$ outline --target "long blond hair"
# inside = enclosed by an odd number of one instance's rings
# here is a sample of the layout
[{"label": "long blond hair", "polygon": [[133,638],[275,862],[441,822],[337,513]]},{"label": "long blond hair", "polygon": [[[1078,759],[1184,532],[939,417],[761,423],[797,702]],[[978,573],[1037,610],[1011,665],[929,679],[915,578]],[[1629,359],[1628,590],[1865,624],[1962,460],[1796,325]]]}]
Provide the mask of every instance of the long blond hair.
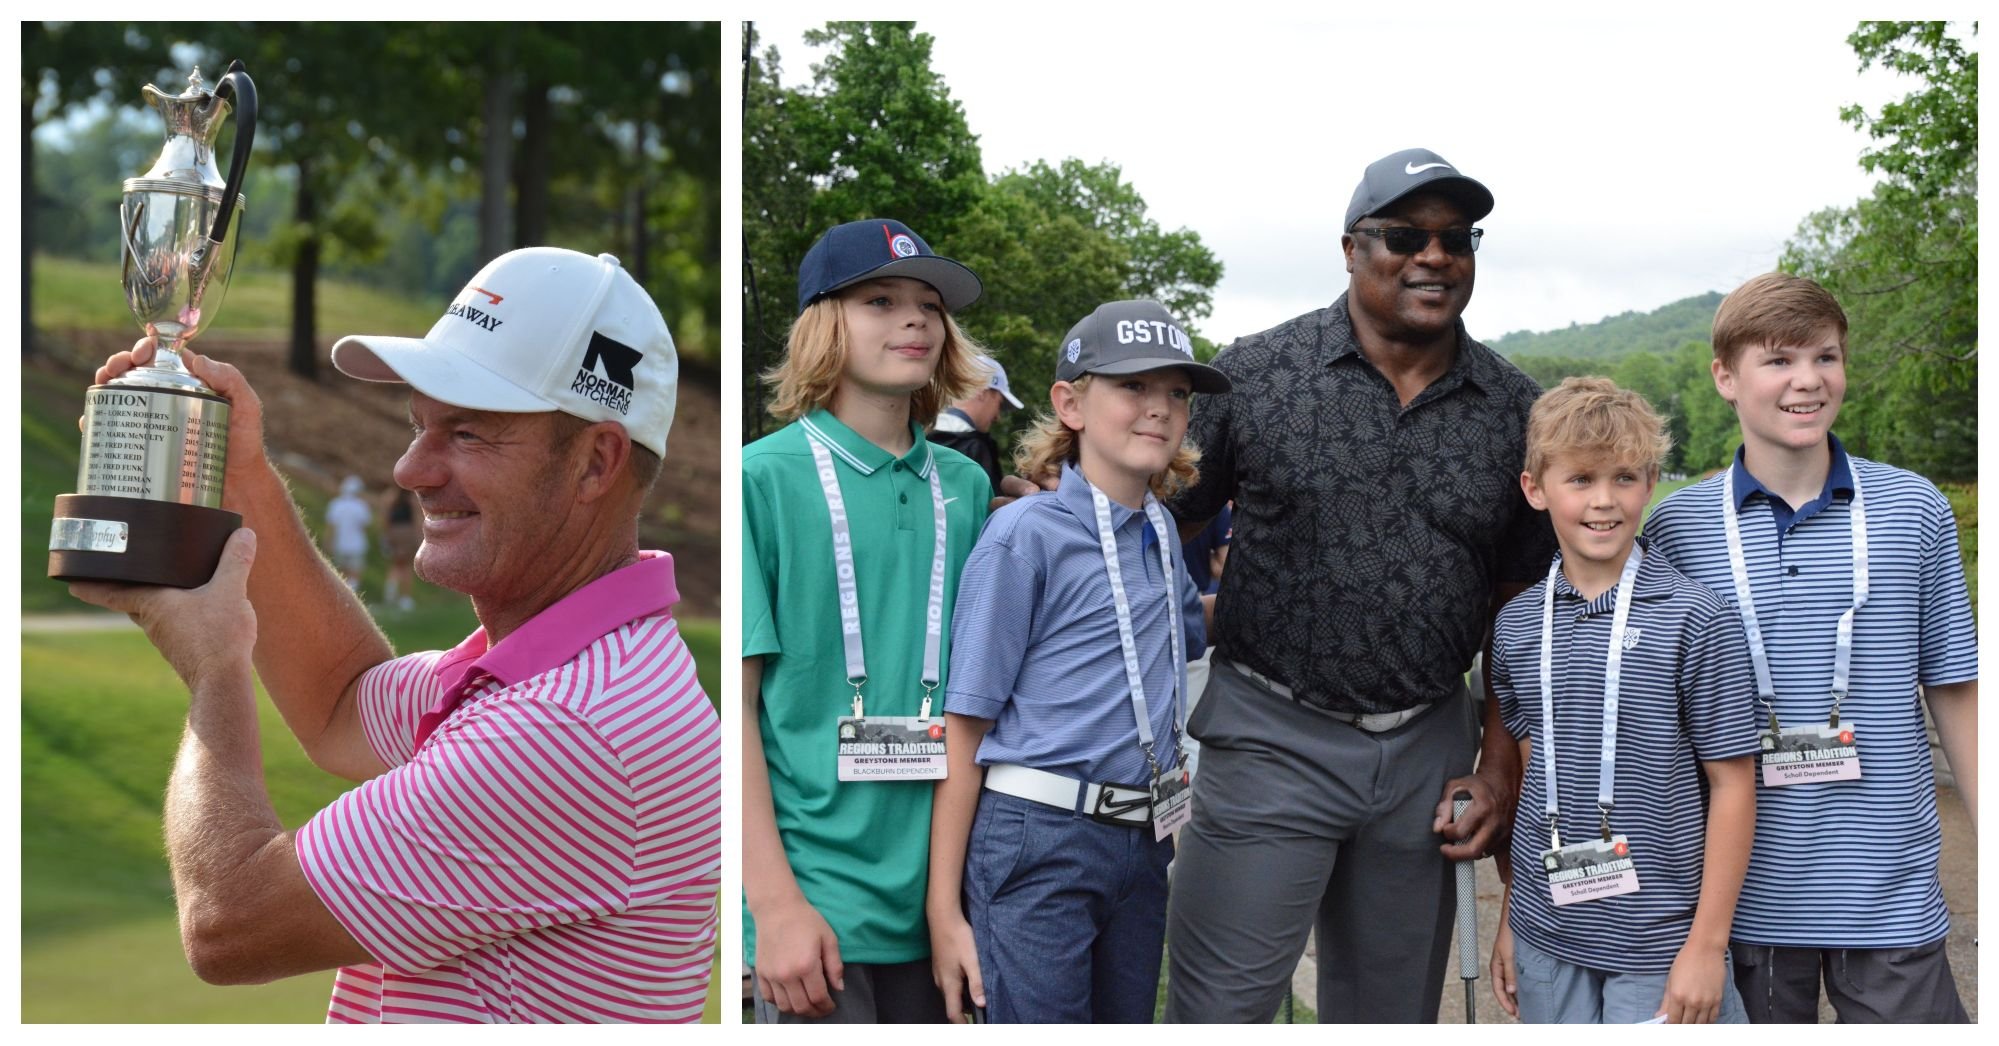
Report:
[{"label": "long blond hair", "polygon": [[[813,302],[794,322],[788,335],[786,357],[760,377],[776,390],[769,411],[780,419],[789,422],[830,404],[839,384],[849,352],[842,300],[836,293]],[[973,361],[982,349],[957,326],[948,312],[940,311],[945,334],[940,356],[929,383],[911,393],[911,418],[918,426],[929,427],[943,407],[979,390],[991,379],[985,369]]]},{"label": "long blond hair", "polygon": [[[1059,477],[1062,465],[1078,463],[1079,457],[1078,432],[1064,424],[1052,411],[1044,411],[1037,416],[1029,428],[1021,435],[1013,454],[1017,474],[1037,484],[1045,478]],[[1200,449],[1184,437],[1166,468],[1150,477],[1147,485],[1156,497],[1163,499],[1191,486],[1198,480]],[[1085,394],[1093,376],[1086,374],[1069,383],[1080,394]]]}]

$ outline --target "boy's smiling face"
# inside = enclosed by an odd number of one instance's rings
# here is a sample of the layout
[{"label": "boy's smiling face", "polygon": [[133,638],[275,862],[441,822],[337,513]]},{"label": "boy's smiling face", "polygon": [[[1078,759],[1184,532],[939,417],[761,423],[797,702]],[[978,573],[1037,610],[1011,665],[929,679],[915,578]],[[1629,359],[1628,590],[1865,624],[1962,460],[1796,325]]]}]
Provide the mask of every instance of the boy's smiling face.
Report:
[{"label": "boy's smiling face", "polygon": [[1749,346],[1741,351],[1731,367],[1716,359],[1711,368],[1718,393],[1736,408],[1744,442],[1756,449],[1790,454],[1824,445],[1841,406],[1846,385],[1845,352],[1837,332],[1830,327],[1806,344]]},{"label": "boy's smiling face", "polygon": [[1574,584],[1576,569],[1620,569],[1634,541],[1655,485],[1656,473],[1651,468],[1618,463],[1605,456],[1567,451],[1550,456],[1539,475],[1522,472],[1522,491],[1533,508],[1548,511]]}]

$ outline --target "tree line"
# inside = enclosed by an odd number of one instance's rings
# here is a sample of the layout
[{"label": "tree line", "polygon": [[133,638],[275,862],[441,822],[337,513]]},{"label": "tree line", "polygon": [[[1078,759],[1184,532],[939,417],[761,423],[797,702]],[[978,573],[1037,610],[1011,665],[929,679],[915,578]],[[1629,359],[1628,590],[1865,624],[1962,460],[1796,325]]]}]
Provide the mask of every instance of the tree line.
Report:
[{"label": "tree line", "polygon": [[[778,362],[796,306],[796,266],[819,234],[840,222],[885,216],[906,222],[940,253],[969,265],[984,281],[985,295],[958,321],[1009,370],[1010,382],[1030,408],[1054,379],[1054,347],[1069,327],[1105,300],[1156,298],[1186,324],[1208,317],[1223,265],[1191,229],[1166,230],[1146,214],[1145,200],[1114,163],[1087,163],[1079,159],[1041,160],[989,177],[961,107],[930,63],[933,38],[910,23],[830,22],[805,37],[827,51],[802,88],[783,85],[778,48],[758,45],[752,23],[744,37],[743,188],[745,396],[743,439],[752,439],[775,428],[758,374]],[[1030,411],[1003,416],[994,433],[1003,439]],[[1197,353],[1207,359],[1216,347],[1195,335]]]},{"label": "tree line", "polygon": [[[660,303],[683,350],[698,358],[718,359],[720,340],[720,29],[717,23],[358,23],[25,23],[22,36],[22,352],[33,353],[32,260],[35,252],[116,259],[115,207],[123,179],[141,174],[158,150],[159,120],[141,113],[140,85],[150,82],[178,94],[197,63],[211,85],[229,59],[242,59],[259,89],[261,108],[245,220],[253,234],[241,260],[288,269],[292,285],[289,366],[306,377],[317,371],[316,287],[328,275],[439,298],[453,293],[487,260],[517,246],[552,244],[615,254]],[[36,127],[67,119],[60,147],[37,148]],[[228,154],[234,119],[217,146]]]}]

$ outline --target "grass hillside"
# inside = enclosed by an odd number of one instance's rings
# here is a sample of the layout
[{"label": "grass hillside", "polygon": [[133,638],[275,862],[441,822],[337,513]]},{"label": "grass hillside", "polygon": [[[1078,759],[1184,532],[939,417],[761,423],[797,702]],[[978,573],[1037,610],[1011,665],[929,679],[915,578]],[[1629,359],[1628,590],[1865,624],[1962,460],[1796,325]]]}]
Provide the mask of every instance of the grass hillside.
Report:
[{"label": "grass hillside", "polygon": [[[120,274],[118,265],[43,255],[34,259],[33,312],[36,325],[43,329],[92,329],[129,330],[135,339],[141,332],[120,294]],[[322,279],[317,289],[317,319],[321,330],[420,336],[435,323],[448,301],[412,299],[371,288]],[[287,273],[246,268],[233,279],[215,313],[233,337],[283,339],[289,330],[291,283]]]}]

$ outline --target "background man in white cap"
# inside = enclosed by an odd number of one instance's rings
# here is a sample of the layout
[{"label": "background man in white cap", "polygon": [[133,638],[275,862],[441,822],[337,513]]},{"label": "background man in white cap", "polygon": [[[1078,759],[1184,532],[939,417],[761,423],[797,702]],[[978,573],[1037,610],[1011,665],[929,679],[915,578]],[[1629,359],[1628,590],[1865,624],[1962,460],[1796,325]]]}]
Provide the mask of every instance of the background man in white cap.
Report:
[{"label": "background man in white cap", "polygon": [[1003,456],[990,430],[1002,411],[1008,408],[1019,409],[1023,404],[1011,393],[1004,367],[993,357],[980,356],[976,362],[992,371],[986,387],[970,396],[957,401],[940,413],[927,435],[930,442],[957,450],[984,468],[995,491],[1000,489]]},{"label": "background man in white cap", "polygon": [[[261,404],[236,369],[189,353],[189,368],[232,402],[226,505],[245,517],[208,586],[188,591],[95,584],[72,585],[81,598],[133,614],[191,690],[189,725],[167,796],[166,831],[186,952],[199,975],[213,982],[254,982],[337,966],[330,1021],[658,1021],[699,1019],[712,960],[719,878],[719,725],[668,608],[676,600],[670,556],[638,549],[636,518],[665,452],[678,372],[672,342],[658,308],[612,257],[535,247],[501,256],[476,275],[425,338],[349,337],[334,346],[335,366],[363,380],[408,382],[413,439],[394,471],[424,509],[418,574],[469,596],[482,627],[454,649],[396,657],[361,605],[320,556],[262,445]],[[362,783],[293,833],[281,826],[263,789],[251,664],[316,765]],[[145,342],[98,371],[100,382],[150,358]]]},{"label": "background man in white cap", "polygon": [[[1182,833],[1168,917],[1168,1021],[1270,1021],[1284,996],[1308,932],[1317,924],[1319,1018],[1327,1023],[1435,1021],[1453,911],[1451,860],[1482,856],[1511,816],[1518,753],[1502,728],[1480,732],[1462,681],[1499,605],[1544,573],[1554,548],[1551,527],[1519,493],[1527,415],[1540,391],[1530,379],[1469,336],[1460,317],[1472,295],[1479,220],[1493,209],[1493,194],[1431,151],[1412,148],[1370,163],[1348,206],[1341,240],[1351,283],[1334,304],[1235,342],[1213,361],[1234,383],[1233,395],[1196,399],[1187,438],[1203,450],[1200,482],[1171,505],[1186,535],[1234,499],[1234,539],[1213,623],[1214,666],[1188,731],[1202,743],[1192,824]],[[1451,796],[1462,788],[1473,803],[1453,824]]]}]

